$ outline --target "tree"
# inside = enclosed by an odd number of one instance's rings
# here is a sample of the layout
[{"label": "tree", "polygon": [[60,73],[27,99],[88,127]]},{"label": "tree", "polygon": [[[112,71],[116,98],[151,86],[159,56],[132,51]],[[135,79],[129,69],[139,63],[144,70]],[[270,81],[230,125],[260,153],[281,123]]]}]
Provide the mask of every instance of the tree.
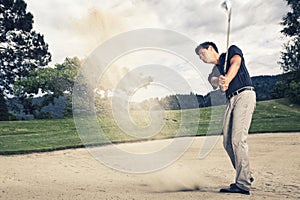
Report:
[{"label": "tree", "polygon": [[292,72],[291,77],[277,84],[277,86],[274,91],[278,90],[283,93],[281,88],[285,85],[286,87],[284,92],[284,96],[288,98],[291,102],[300,104],[300,98],[297,94],[295,97],[295,91],[300,91],[300,32],[300,0],[286,0],[291,9],[282,19],[281,25],[285,26],[281,32],[290,40],[284,45],[284,51],[281,52],[281,59],[279,63],[284,71],[285,72]]},{"label": "tree", "polygon": [[281,52],[281,60],[280,62],[281,66],[285,72],[294,71],[299,71],[300,69],[300,36],[292,38],[288,43],[284,44],[285,51]]},{"label": "tree", "polygon": [[298,36],[299,38],[300,32],[300,4],[299,0],[286,0],[291,9],[283,18],[281,24],[282,25],[284,26],[283,30],[281,32],[287,36]]},{"label": "tree", "polygon": [[31,13],[26,11],[27,5],[23,0],[0,0],[0,72],[0,93],[1,93],[0,97],[4,98],[9,94],[13,94],[13,85],[17,79],[21,80],[22,78],[27,77],[32,70],[45,66],[51,61],[51,55],[48,51],[48,45],[45,43],[43,35],[39,34],[32,30],[33,16]]},{"label": "tree", "polygon": [[40,68],[32,71],[27,76],[22,79],[18,80],[15,85],[15,94],[17,95],[26,94],[26,96],[31,96],[40,92],[44,94],[50,94],[55,97],[61,96],[67,92],[72,93],[74,83],[78,70],[80,67],[80,60],[76,57],[72,58],[66,58],[62,64],[57,64],[53,67]]},{"label": "tree", "polygon": [[0,94],[0,121],[7,121],[9,118],[7,106],[5,100],[5,99],[1,93]]},{"label": "tree", "polygon": [[291,81],[289,85],[290,89],[287,92],[287,96],[291,102],[298,103],[299,105],[300,99],[300,82],[296,80],[292,80],[294,81]]},{"label": "tree", "polygon": [[16,81],[14,88],[15,88],[15,94],[20,97],[22,97],[21,100],[25,102],[31,101],[35,94],[43,93],[43,101],[41,101],[39,105],[34,106],[28,105],[26,109],[32,108],[29,112],[33,115],[35,110],[39,110],[50,103],[53,103],[55,98],[62,96],[66,97],[68,101],[67,108],[67,113],[64,114],[70,115],[71,109],[71,97],[73,90],[73,86],[79,69],[81,64],[80,60],[76,57],[72,58],[66,58],[62,64],[56,64],[55,67],[40,68],[30,72],[28,76]]},{"label": "tree", "polygon": [[295,71],[300,70],[300,1],[298,0],[286,0],[291,9],[282,19],[281,25],[283,25],[284,26],[282,31],[280,32],[290,39],[284,46],[285,51],[281,52],[281,61],[279,62],[281,66],[285,72],[291,71]]}]

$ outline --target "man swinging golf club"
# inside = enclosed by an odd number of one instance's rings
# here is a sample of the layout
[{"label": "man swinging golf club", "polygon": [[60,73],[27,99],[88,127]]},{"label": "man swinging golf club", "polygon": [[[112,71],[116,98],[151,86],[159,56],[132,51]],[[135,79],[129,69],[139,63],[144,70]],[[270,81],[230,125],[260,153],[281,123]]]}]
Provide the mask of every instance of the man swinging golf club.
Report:
[{"label": "man swinging golf club", "polygon": [[236,171],[236,177],[235,182],[226,188],[222,188],[219,192],[230,193],[250,194],[250,187],[253,180],[251,176],[248,155],[248,146],[246,141],[256,103],[256,96],[251,79],[246,67],[244,58],[241,49],[234,45],[233,45],[228,48],[229,40],[229,35],[231,8],[229,2],[225,2],[221,5],[224,6],[228,12],[227,49],[226,53],[219,54],[217,46],[212,42],[205,42],[200,44],[195,50],[196,53],[204,63],[214,64],[212,71],[207,80],[210,82],[214,89],[220,87],[221,91],[225,93],[228,100],[223,123],[223,144],[226,151],[229,156],[233,166]]}]

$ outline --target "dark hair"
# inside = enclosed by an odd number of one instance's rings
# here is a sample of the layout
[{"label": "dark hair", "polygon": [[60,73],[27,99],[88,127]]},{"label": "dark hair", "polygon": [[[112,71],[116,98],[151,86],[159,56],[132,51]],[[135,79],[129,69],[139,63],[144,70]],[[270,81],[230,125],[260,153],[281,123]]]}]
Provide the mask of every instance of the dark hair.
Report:
[{"label": "dark hair", "polygon": [[195,51],[197,55],[199,55],[199,51],[201,48],[208,49],[209,46],[212,46],[214,50],[218,53],[219,53],[218,50],[218,49],[215,43],[211,42],[205,42],[200,44],[196,47]]}]

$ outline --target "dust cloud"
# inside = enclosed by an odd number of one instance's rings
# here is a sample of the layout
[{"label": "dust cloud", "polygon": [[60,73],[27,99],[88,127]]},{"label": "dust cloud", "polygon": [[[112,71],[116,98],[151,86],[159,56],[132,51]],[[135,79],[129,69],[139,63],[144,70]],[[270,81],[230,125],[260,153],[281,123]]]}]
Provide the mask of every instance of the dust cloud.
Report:
[{"label": "dust cloud", "polygon": [[[84,59],[88,58],[89,54],[106,40],[107,40],[116,35],[128,30],[128,25],[124,17],[116,13],[109,12],[108,10],[102,10],[98,8],[91,8],[88,13],[79,18],[73,18],[71,21],[71,26],[73,30],[74,35],[74,39],[77,40],[78,48],[81,53],[85,57]],[[116,86],[122,77],[126,75],[129,71],[127,67],[123,65],[118,65],[112,64],[106,68],[105,73],[99,77],[98,90],[107,92],[108,91],[113,91]],[[95,73],[91,71],[90,73]]]},{"label": "dust cloud", "polygon": [[170,192],[178,192],[193,191],[197,191],[202,190],[203,186],[202,188],[201,182],[204,181],[203,175],[200,171],[195,168],[193,168],[181,165],[177,165],[175,166],[171,166],[163,170],[149,176],[148,181],[149,190],[159,193]]},{"label": "dust cloud", "polygon": [[86,15],[80,18],[73,18],[71,21],[71,26],[73,29],[74,34],[80,44],[79,48],[83,51],[86,56],[99,45],[104,41],[113,36],[126,30],[127,26],[125,22],[124,17],[105,11],[96,8],[92,8]]}]

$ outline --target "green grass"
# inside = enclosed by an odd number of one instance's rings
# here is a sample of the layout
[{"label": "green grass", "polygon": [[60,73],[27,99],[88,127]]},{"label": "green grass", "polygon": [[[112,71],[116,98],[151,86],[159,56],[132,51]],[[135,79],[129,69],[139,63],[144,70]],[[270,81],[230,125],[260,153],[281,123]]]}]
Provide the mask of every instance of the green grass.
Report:
[{"label": "green grass", "polygon": [[22,153],[40,151],[45,151],[68,148],[73,147],[77,147],[82,146],[81,141],[78,137],[74,124],[73,119],[53,119],[49,120],[42,120],[20,121],[0,121],[0,154],[5,154]]},{"label": "green grass", "polygon": [[[73,118],[66,119],[54,119],[42,120],[20,121],[5,121],[0,122],[0,154],[11,154],[47,151],[70,148],[83,147],[82,143],[77,133]],[[221,129],[224,105],[219,107],[195,109],[180,111],[167,111],[164,116],[167,120],[160,132],[148,138],[143,138],[130,136],[122,131],[111,117],[100,117],[99,120],[102,129],[109,140],[113,142],[124,142],[148,139],[157,139],[175,137],[214,134],[219,134]],[[254,133],[261,132],[283,132],[300,131],[300,106],[291,104],[285,99],[274,100],[258,102],[254,114],[250,132]],[[132,111],[132,119],[139,127],[144,127],[150,124],[151,120],[147,113],[138,111]],[[96,144],[101,143],[98,139],[89,141],[89,144]]]},{"label": "green grass", "polygon": [[300,106],[293,104],[289,103],[286,99],[279,99],[275,100],[265,101],[258,102],[253,118],[251,127],[249,132],[283,132],[300,131]]}]

